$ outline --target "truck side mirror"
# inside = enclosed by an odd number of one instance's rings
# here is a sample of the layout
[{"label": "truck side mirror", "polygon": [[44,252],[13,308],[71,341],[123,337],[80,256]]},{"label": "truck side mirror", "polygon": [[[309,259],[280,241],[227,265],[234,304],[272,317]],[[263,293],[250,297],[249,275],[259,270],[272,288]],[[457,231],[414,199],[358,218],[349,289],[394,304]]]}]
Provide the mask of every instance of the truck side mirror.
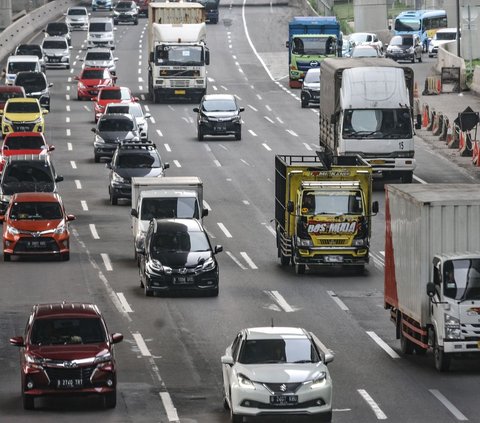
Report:
[{"label": "truck side mirror", "polygon": [[136,209],[131,209],[130,214],[132,216],[136,218],[138,218],[138,213]]},{"label": "truck side mirror", "polygon": [[208,216],[208,209],[204,208],[203,210],[202,208],[202,217]]},{"label": "truck side mirror", "polygon": [[289,41],[286,41],[286,48],[289,48]]},{"label": "truck side mirror", "polygon": [[208,65],[210,64],[210,54],[209,50],[205,50],[205,64]]},{"label": "truck side mirror", "polygon": [[431,298],[433,298],[436,292],[435,284],[432,282],[428,282],[426,288],[427,295]]},{"label": "truck side mirror", "polygon": [[378,201],[373,201],[372,204],[372,214],[377,214],[379,210],[379,206]]},{"label": "truck side mirror", "polygon": [[154,60],[154,52],[150,52],[149,57],[149,62],[153,62]]},{"label": "truck side mirror", "polygon": [[293,213],[294,211],[294,205],[292,201],[288,201],[287,206],[287,210],[289,213]]}]

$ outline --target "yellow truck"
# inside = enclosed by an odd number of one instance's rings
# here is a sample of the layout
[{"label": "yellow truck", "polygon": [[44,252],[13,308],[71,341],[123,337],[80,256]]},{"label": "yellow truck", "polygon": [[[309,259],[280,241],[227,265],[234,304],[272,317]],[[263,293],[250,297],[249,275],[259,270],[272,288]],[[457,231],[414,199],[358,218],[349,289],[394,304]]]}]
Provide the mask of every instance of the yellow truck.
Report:
[{"label": "yellow truck", "polygon": [[303,274],[307,267],[340,265],[353,266],[358,273],[363,272],[365,264],[369,263],[369,251],[371,231],[371,217],[378,212],[378,202],[372,202],[372,167],[359,156],[333,156],[320,152],[315,155],[275,155],[275,213],[277,248],[282,265],[293,264],[297,274]]}]

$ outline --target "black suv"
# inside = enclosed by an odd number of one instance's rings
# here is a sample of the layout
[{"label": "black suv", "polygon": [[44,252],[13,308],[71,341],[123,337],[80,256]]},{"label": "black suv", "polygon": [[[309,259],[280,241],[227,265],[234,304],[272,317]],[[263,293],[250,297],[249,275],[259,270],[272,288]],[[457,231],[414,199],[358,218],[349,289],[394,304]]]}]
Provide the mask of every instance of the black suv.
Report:
[{"label": "black suv", "polygon": [[45,72],[45,57],[43,49],[41,45],[39,44],[19,44],[15,50],[15,55],[33,55],[39,57],[42,72]]},{"label": "black suv", "polygon": [[3,170],[0,181],[0,214],[4,214],[10,200],[12,194],[24,192],[58,192],[56,183],[64,180],[63,176],[57,175],[53,165],[48,155],[19,155],[8,157]]},{"label": "black suv", "polygon": [[417,60],[422,63],[422,54],[423,48],[422,44],[418,35],[404,34],[406,35],[397,35],[392,38],[386,50],[385,58],[390,58],[396,61],[400,60],[409,61],[413,63]]},{"label": "black suv", "polygon": [[137,4],[133,1],[119,1],[116,5],[114,9],[113,14],[114,24],[116,25],[121,22],[129,22],[135,24],[133,25],[138,25],[138,15],[139,13]]},{"label": "black suv", "polygon": [[116,205],[119,198],[131,199],[131,181],[132,177],[157,177],[164,176],[165,169],[169,168],[169,163],[163,163],[155,144],[151,143],[124,142],[118,146],[114,154],[111,162],[105,165],[110,169],[109,182],[109,195],[111,204]]},{"label": "black suv", "polygon": [[71,46],[71,34],[68,25],[64,22],[50,22],[43,31],[46,35],[47,36],[62,36],[66,38],[69,46]]},{"label": "black suv", "polygon": [[163,292],[171,290],[180,291],[189,291],[194,290],[206,293],[212,296],[218,296],[219,288],[219,267],[215,255],[223,250],[222,246],[218,245],[212,248],[207,234],[198,219],[151,219],[146,235],[144,246],[139,249],[139,258],[140,284],[144,289],[145,295],[150,296],[155,292]]},{"label": "black suv", "polygon": [[49,88],[53,86],[53,83],[48,83],[45,74],[42,72],[26,72],[24,71],[17,73],[14,84],[14,85],[23,87],[25,91],[27,97],[37,98],[39,100],[41,107],[49,111],[50,111],[50,92]]}]

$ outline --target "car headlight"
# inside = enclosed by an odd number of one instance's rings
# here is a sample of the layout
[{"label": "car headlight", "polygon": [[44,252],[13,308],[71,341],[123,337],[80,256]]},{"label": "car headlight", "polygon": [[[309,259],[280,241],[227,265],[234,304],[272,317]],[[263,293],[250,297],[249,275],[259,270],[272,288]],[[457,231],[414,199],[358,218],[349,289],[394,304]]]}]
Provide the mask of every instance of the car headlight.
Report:
[{"label": "car headlight", "polygon": [[3,122],[4,124],[8,124],[11,125],[12,123],[13,122],[4,115],[3,118]]},{"label": "car headlight", "polygon": [[240,373],[237,375],[239,386],[244,389],[250,389],[254,390],[256,389],[254,384],[249,378],[244,375]]},{"label": "car headlight", "polygon": [[238,116],[236,116],[232,118],[232,122],[237,123],[241,122],[241,118],[238,114]]},{"label": "car headlight", "polygon": [[38,124],[36,123],[40,123],[42,122],[42,118],[40,115],[38,118],[33,121],[33,123]]},{"label": "car headlight", "polygon": [[99,355],[95,357],[94,362],[95,364],[108,362],[112,360],[112,356],[110,352],[106,352],[106,353]]},{"label": "car headlight", "polygon": [[366,239],[360,238],[356,239],[354,239],[352,243],[352,246],[354,246],[358,247],[367,245],[367,243]]},{"label": "car headlight", "polygon": [[414,48],[413,47],[409,47],[411,48],[408,48],[407,52],[409,53],[413,53],[414,52]]},{"label": "car headlight", "polygon": [[113,172],[112,177],[112,181],[114,182],[121,183],[125,183],[128,181],[122,177],[122,176],[115,172]]},{"label": "car headlight", "polygon": [[200,122],[203,123],[208,123],[209,121],[208,117],[207,117],[204,115],[200,115]]},{"label": "car headlight", "polygon": [[316,389],[324,386],[326,379],[326,372],[321,372],[315,379],[311,381],[311,385],[310,388],[312,389]]},{"label": "car headlight", "polygon": [[203,263],[202,268],[203,271],[210,271],[215,269],[216,265],[214,260],[213,257],[210,257]]},{"label": "car headlight", "polygon": [[313,243],[311,239],[307,239],[297,238],[297,245],[300,247],[309,247],[313,246]]},{"label": "car headlight", "polygon": [[45,360],[43,358],[39,358],[34,356],[30,354],[25,354],[25,358],[27,363],[30,365],[39,366],[43,365]]},{"label": "car headlight", "polygon": [[102,144],[106,143],[105,142],[103,138],[101,136],[97,135],[95,137],[95,143]]},{"label": "car headlight", "polygon": [[164,268],[160,261],[155,259],[151,259],[148,263],[150,268],[156,272],[157,273],[162,273],[164,272]]},{"label": "car headlight", "polygon": [[445,330],[446,338],[449,339],[461,339],[462,336],[460,324],[460,320],[457,318],[448,314],[445,314],[444,317]]},{"label": "car headlight", "polygon": [[78,88],[83,89],[87,88],[86,87],[82,82],[78,82]]},{"label": "car headlight", "polygon": [[9,225],[7,228],[7,232],[13,235],[17,235],[19,234],[19,230],[18,229],[14,227]]},{"label": "car headlight", "polygon": [[62,233],[66,232],[66,225],[63,223],[62,223],[54,230],[54,234],[59,235],[64,234]]}]

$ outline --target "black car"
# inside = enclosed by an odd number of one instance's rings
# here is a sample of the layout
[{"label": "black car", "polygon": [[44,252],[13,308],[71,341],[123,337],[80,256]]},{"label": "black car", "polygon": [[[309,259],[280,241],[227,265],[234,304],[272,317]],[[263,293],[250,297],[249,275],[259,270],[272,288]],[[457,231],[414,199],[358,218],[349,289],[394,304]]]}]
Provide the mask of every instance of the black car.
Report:
[{"label": "black car", "polygon": [[135,24],[133,25],[138,25],[138,17],[139,13],[137,4],[133,1],[119,1],[116,5],[114,9],[113,16],[115,26],[116,25],[121,22],[125,22],[125,23],[129,22]]},{"label": "black car", "polygon": [[99,119],[96,127],[91,129],[94,134],[94,159],[97,164],[102,157],[107,158],[111,158],[120,143],[124,141],[140,141],[140,135],[136,120],[131,114],[103,114]]},{"label": "black car", "polygon": [[222,246],[218,245],[212,248],[207,234],[198,219],[151,219],[146,235],[144,245],[139,251],[139,258],[140,284],[144,289],[145,295],[150,296],[155,292],[176,291],[198,291],[213,296],[218,296],[219,288],[219,268],[215,255],[223,250]]},{"label": "black car", "polygon": [[112,161],[105,166],[110,169],[109,182],[109,195],[111,204],[116,206],[119,198],[131,199],[131,181],[132,177],[159,177],[164,176],[165,169],[169,168],[169,163],[163,163],[155,144],[151,143],[125,142],[118,146],[112,158]]},{"label": "black car", "polygon": [[64,22],[50,22],[43,31],[45,34],[45,36],[62,36],[66,38],[69,46],[71,46],[71,34],[68,25]]},{"label": "black car", "polygon": [[33,55],[39,57],[42,72],[45,72],[45,55],[42,46],[39,44],[19,44],[15,50],[15,55]]},{"label": "black car", "polygon": [[406,34],[408,35],[399,35],[392,37],[386,51],[385,57],[390,58],[396,61],[401,60],[410,61],[414,64],[417,59],[420,63],[422,60],[422,55],[423,47],[419,37],[416,35]]},{"label": "black car", "polygon": [[196,107],[192,110],[197,113],[197,136],[199,141],[204,140],[204,135],[234,135],[236,140],[241,140],[241,120],[240,112],[244,112],[244,108],[239,106],[234,96],[227,94],[212,94],[203,96],[199,107]]},{"label": "black car", "polygon": [[14,85],[23,87],[25,91],[27,97],[37,98],[44,109],[50,111],[50,89],[53,85],[53,83],[48,83],[45,74],[42,72],[24,72],[26,71],[17,73],[15,80]]}]

